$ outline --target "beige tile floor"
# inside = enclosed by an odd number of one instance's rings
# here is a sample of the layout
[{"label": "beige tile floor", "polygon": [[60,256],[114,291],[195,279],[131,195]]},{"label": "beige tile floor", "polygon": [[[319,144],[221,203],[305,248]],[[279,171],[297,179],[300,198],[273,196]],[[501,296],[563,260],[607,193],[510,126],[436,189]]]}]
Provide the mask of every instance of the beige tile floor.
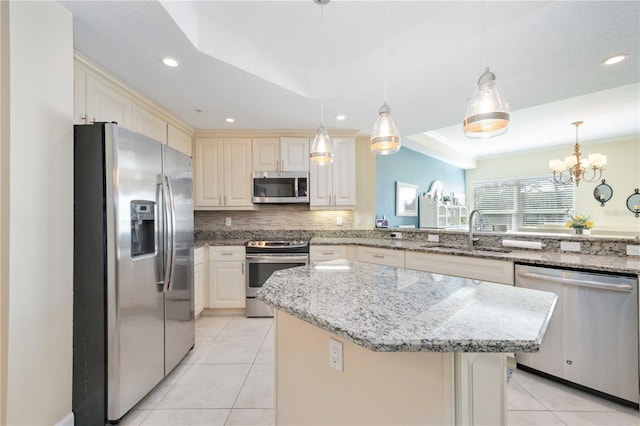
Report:
[{"label": "beige tile floor", "polygon": [[[119,425],[274,425],[273,321],[269,319],[248,319],[241,317],[224,317],[202,316],[196,322],[196,346],[185,358],[182,363],[121,421]],[[508,406],[508,424],[512,426],[519,425],[629,425],[640,426],[640,417],[637,411],[538,377],[516,369],[509,383]]]}]

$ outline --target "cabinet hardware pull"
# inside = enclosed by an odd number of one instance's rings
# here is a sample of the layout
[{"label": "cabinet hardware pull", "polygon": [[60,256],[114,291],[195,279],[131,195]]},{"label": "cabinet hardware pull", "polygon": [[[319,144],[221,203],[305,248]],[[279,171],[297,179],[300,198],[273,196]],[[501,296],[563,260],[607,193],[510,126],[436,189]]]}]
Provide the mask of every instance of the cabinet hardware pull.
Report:
[{"label": "cabinet hardware pull", "polygon": [[384,255],[374,254],[373,257],[378,258],[384,258]]},{"label": "cabinet hardware pull", "polygon": [[222,252],[221,255],[226,256],[232,255],[234,253],[228,252]]},{"label": "cabinet hardware pull", "polygon": [[322,252],[323,255],[332,255],[335,253],[333,252]]},{"label": "cabinet hardware pull", "polygon": [[241,271],[242,269],[242,273],[244,276],[245,272],[245,264],[244,262],[240,264],[242,265]]}]

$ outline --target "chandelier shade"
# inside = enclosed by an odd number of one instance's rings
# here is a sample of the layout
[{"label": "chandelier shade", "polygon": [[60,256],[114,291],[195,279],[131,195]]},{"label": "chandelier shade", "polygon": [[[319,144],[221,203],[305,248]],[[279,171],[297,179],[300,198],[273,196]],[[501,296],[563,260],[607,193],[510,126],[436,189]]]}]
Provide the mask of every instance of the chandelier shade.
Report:
[{"label": "chandelier shade", "polygon": [[386,155],[398,152],[401,146],[399,131],[389,107],[385,102],[381,108],[380,108],[378,117],[374,125],[370,142],[370,150],[380,155]]},{"label": "chandelier shade", "polygon": [[310,160],[319,165],[325,165],[333,162],[334,153],[333,152],[332,142],[324,126],[320,125],[312,143],[310,154]]},{"label": "chandelier shade", "polygon": [[463,125],[464,133],[466,137],[479,139],[493,137],[503,134],[507,131],[510,118],[510,112],[508,103],[501,94],[496,84],[496,76],[486,67],[485,71],[478,80],[478,89],[468,102]]},{"label": "chandelier shade", "polygon": [[[590,154],[587,158],[581,158],[580,145],[578,142],[578,127],[584,122],[578,121],[570,124],[576,127],[576,137],[573,154],[565,157],[564,160],[558,159],[550,160],[549,167],[552,171],[555,182],[561,184],[570,184],[575,183],[577,187],[581,181],[590,182],[594,182],[601,179],[604,167],[607,163],[607,156],[599,153]],[[586,175],[590,172],[590,176]]]}]

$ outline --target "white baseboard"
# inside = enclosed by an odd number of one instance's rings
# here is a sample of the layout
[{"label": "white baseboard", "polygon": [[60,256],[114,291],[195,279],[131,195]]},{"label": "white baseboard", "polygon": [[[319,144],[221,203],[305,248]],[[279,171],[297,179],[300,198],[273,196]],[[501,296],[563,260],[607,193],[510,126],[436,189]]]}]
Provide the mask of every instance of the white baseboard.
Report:
[{"label": "white baseboard", "polygon": [[66,416],[55,424],[55,426],[74,426],[74,416],[73,412],[69,412]]}]

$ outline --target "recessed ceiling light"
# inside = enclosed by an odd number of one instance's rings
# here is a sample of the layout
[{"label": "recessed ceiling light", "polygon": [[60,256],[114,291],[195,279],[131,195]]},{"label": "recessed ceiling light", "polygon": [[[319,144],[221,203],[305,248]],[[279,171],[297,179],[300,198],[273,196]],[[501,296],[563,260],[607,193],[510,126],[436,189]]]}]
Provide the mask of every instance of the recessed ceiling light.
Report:
[{"label": "recessed ceiling light", "polygon": [[177,59],[170,57],[164,57],[162,61],[166,66],[171,67],[177,67],[181,64],[180,63]]},{"label": "recessed ceiling light", "polygon": [[623,61],[628,58],[629,54],[618,54],[608,58],[603,61],[602,62],[603,65],[611,65],[616,64]]},{"label": "recessed ceiling light", "polygon": [[226,118],[225,117],[225,122],[230,123],[234,123],[235,121],[235,119],[230,117]]},{"label": "recessed ceiling light", "polygon": [[336,116],[336,120],[342,121],[346,119],[346,116],[344,114],[340,114]]}]

